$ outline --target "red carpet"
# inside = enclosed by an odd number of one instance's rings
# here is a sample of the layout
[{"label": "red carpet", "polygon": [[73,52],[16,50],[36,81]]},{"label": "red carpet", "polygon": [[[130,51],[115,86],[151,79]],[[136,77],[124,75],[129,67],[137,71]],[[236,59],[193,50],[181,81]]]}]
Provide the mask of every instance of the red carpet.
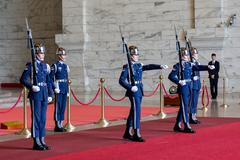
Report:
[{"label": "red carpet", "polygon": [[[87,106],[75,105],[71,105],[71,122],[73,125],[77,125],[88,124],[96,122],[100,119],[100,113],[101,109],[100,106]],[[106,109],[105,118],[111,121],[116,120],[123,119],[127,117],[129,112],[129,107],[123,106],[106,106]],[[18,121],[23,122],[23,111],[22,107],[18,107],[8,113],[0,114],[0,124],[1,122],[12,121]],[[47,129],[51,129],[54,128],[53,113],[54,109],[53,104],[52,104],[48,106],[47,115],[47,126],[46,124]],[[152,114],[156,113],[159,111],[159,107],[154,106],[156,107],[151,106],[145,107],[143,105],[142,110],[142,117],[151,115]],[[166,107],[164,110],[165,113],[173,113],[178,111],[178,107]],[[19,131],[17,130],[6,130],[0,129],[0,135],[8,134],[13,133]],[[30,128],[31,123],[30,108],[29,106],[28,108],[28,127]],[[5,111],[7,109],[1,109],[1,111]]]},{"label": "red carpet", "polygon": [[124,125],[98,129],[87,130],[73,133],[59,134],[47,136],[47,142],[52,146],[52,150],[46,151],[31,151],[32,141],[28,139],[4,142],[0,143],[0,151],[1,149],[0,159],[9,159],[14,160],[20,157],[25,160],[37,159],[52,160],[64,159],[73,160],[83,159],[84,160],[104,160],[108,159],[121,160],[135,159],[140,160],[158,159],[169,160],[184,159],[204,160],[202,159],[215,160],[223,160],[228,159],[235,160],[240,160],[240,152],[238,151],[240,146],[240,119],[236,118],[201,118],[202,124],[193,126],[193,128],[197,130],[197,134],[191,134],[175,133],[171,130],[176,118],[171,118],[162,120],[143,122],[142,124],[143,136],[148,140],[144,143],[138,143],[126,141],[121,139],[124,129]]}]

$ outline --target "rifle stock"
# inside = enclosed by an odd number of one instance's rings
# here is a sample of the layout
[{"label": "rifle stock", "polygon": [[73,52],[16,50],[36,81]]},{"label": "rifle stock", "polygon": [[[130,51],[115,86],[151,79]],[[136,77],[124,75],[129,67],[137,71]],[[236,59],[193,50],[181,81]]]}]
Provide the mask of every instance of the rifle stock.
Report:
[{"label": "rifle stock", "polygon": [[129,77],[130,75],[129,79],[130,77],[130,82],[132,86],[135,86],[135,82],[134,78],[132,65],[129,51],[127,43],[126,43],[123,35],[121,29],[120,25],[119,28],[121,36],[123,47],[123,54],[124,52],[124,48],[126,51],[127,58],[129,69]]},{"label": "rifle stock", "polygon": [[180,43],[178,39],[177,30],[176,32],[176,27],[174,26],[176,41],[176,50],[178,51],[179,59],[179,70],[180,68],[179,75],[179,79],[182,80],[183,80],[183,69],[181,55]]},{"label": "rifle stock", "polygon": [[[190,62],[193,63],[192,50],[192,46],[190,41],[187,37],[187,32],[184,32],[184,29],[183,29],[185,41],[186,43],[186,47],[189,53],[190,58]],[[193,71],[192,76],[195,76],[195,72],[194,73]]]},{"label": "rifle stock", "polygon": [[32,36],[32,33],[28,23],[28,19],[26,18],[25,17],[27,31],[28,43],[29,44],[30,44],[31,51],[31,55],[32,69],[32,83],[33,85],[37,85],[37,79],[36,75],[37,73],[36,60],[35,51],[34,44]]},{"label": "rifle stock", "polygon": [[186,43],[186,47],[189,53],[190,57],[190,61],[193,62],[192,53],[191,47],[192,48],[190,40],[187,38],[187,32],[184,31],[184,30],[183,28],[184,37]]}]

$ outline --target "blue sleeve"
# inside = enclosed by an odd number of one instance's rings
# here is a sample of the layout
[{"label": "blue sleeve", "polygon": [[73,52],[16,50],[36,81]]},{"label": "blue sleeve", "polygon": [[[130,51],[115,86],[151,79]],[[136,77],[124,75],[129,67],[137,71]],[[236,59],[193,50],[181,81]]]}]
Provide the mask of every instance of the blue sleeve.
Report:
[{"label": "blue sleeve", "polygon": [[32,88],[31,76],[32,74],[32,67],[31,63],[27,63],[26,66],[26,67],[23,72],[20,78],[20,83],[24,85],[28,90],[31,90]]},{"label": "blue sleeve", "polygon": [[192,67],[193,71],[208,71],[209,70],[208,65],[195,65]]},{"label": "blue sleeve", "polygon": [[128,65],[124,65],[123,68],[123,69],[120,76],[119,80],[119,84],[123,87],[128,90],[130,90],[132,86],[131,85],[129,82],[129,76],[128,69]]},{"label": "blue sleeve", "polygon": [[173,68],[168,77],[169,80],[176,84],[179,84],[179,64],[175,64],[173,67]]},{"label": "blue sleeve", "polygon": [[142,71],[149,70],[153,70],[162,69],[161,66],[162,65],[154,64],[150,64],[146,65],[144,65],[143,64]]}]

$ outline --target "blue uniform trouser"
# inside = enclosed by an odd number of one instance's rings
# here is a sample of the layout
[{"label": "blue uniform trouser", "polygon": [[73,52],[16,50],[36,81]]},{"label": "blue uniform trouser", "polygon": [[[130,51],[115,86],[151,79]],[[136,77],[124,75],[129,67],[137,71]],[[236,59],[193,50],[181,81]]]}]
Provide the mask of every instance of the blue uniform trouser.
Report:
[{"label": "blue uniform trouser", "polygon": [[192,114],[196,114],[197,112],[197,107],[198,103],[199,93],[200,90],[196,89],[193,89],[192,92],[192,97],[191,102],[190,113]]},{"label": "blue uniform trouser", "polygon": [[190,123],[189,122],[189,114],[188,116],[189,110],[190,97],[191,93],[191,85],[192,84],[188,83],[187,84],[181,87],[180,94],[179,93],[180,99],[180,108],[178,112],[177,119],[176,118],[177,122],[177,123],[181,123],[183,119],[184,124]]},{"label": "blue uniform trouser", "polygon": [[140,129],[140,125],[141,111],[141,107],[142,97],[131,97],[133,96],[129,97],[130,103],[131,101],[131,106],[129,115],[127,121],[127,126],[128,128],[133,127],[133,129]]},{"label": "blue uniform trouser", "polygon": [[64,119],[64,115],[66,107],[67,95],[68,94],[64,94],[60,93],[59,94],[55,94],[56,99],[55,104],[54,119],[56,121],[63,121]]},{"label": "blue uniform trouser", "polygon": [[46,133],[45,132],[46,119],[47,103],[48,105],[47,99],[43,101],[39,100],[30,100],[31,109],[32,113],[32,126],[31,130],[32,136],[33,138],[40,137],[45,137]]}]

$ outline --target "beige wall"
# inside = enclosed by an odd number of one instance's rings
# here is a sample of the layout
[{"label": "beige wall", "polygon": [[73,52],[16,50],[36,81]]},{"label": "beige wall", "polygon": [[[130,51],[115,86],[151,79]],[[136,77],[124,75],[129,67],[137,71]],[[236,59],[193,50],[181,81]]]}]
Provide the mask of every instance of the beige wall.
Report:
[{"label": "beige wall", "polygon": [[33,0],[15,0],[11,1],[7,0],[0,0],[0,64],[1,62],[0,71],[0,82],[10,83],[14,83],[19,82],[19,77],[25,67],[26,62],[30,60],[30,50],[27,49],[26,30],[25,17],[28,17],[30,28],[31,26],[33,37],[35,42],[43,42],[46,46],[47,50],[47,54],[46,58],[47,62],[52,63],[53,59],[55,59],[55,34],[62,32],[61,0],[51,0],[47,1]]},{"label": "beige wall", "polygon": [[[43,40],[47,45],[48,53],[47,60],[50,64],[54,58],[54,34],[56,43],[66,48],[69,54],[67,61],[71,69],[71,78],[73,82],[73,86],[80,90],[97,90],[100,77],[105,77],[109,89],[114,90],[122,90],[118,83],[118,79],[120,74],[122,65],[126,63],[126,55],[122,54],[122,46],[119,31],[119,25],[121,25],[125,38],[129,44],[134,44],[139,47],[141,54],[141,61],[145,64],[152,63],[167,64],[171,67],[178,60],[175,45],[174,26],[176,24],[182,47],[184,44],[182,34],[182,28],[187,31],[188,36],[191,40],[193,45],[199,49],[201,63],[206,64],[210,59],[210,54],[215,51],[221,64],[221,71],[219,84],[222,88],[222,78],[226,77],[226,85],[229,92],[240,92],[240,86],[238,83],[240,77],[238,61],[239,61],[238,51],[240,47],[239,40],[239,4],[237,0],[163,0],[159,1],[153,0],[123,0],[119,1],[113,0],[52,0],[48,1],[32,0],[16,0],[12,1],[0,0],[0,59],[1,63],[0,72],[0,82],[17,82],[21,71],[24,67],[25,61],[29,60],[29,54],[26,48],[26,42],[25,38],[26,34],[24,17],[29,15],[29,20],[33,31],[33,35],[36,40]],[[151,71],[144,74],[145,90],[151,91],[155,87],[159,77],[160,71]],[[236,22],[231,26],[228,25],[229,17],[236,13]],[[207,77],[207,73],[202,73],[202,77],[208,82]],[[166,79],[170,70],[162,72]],[[170,85],[169,80],[164,80],[165,85]]]}]

